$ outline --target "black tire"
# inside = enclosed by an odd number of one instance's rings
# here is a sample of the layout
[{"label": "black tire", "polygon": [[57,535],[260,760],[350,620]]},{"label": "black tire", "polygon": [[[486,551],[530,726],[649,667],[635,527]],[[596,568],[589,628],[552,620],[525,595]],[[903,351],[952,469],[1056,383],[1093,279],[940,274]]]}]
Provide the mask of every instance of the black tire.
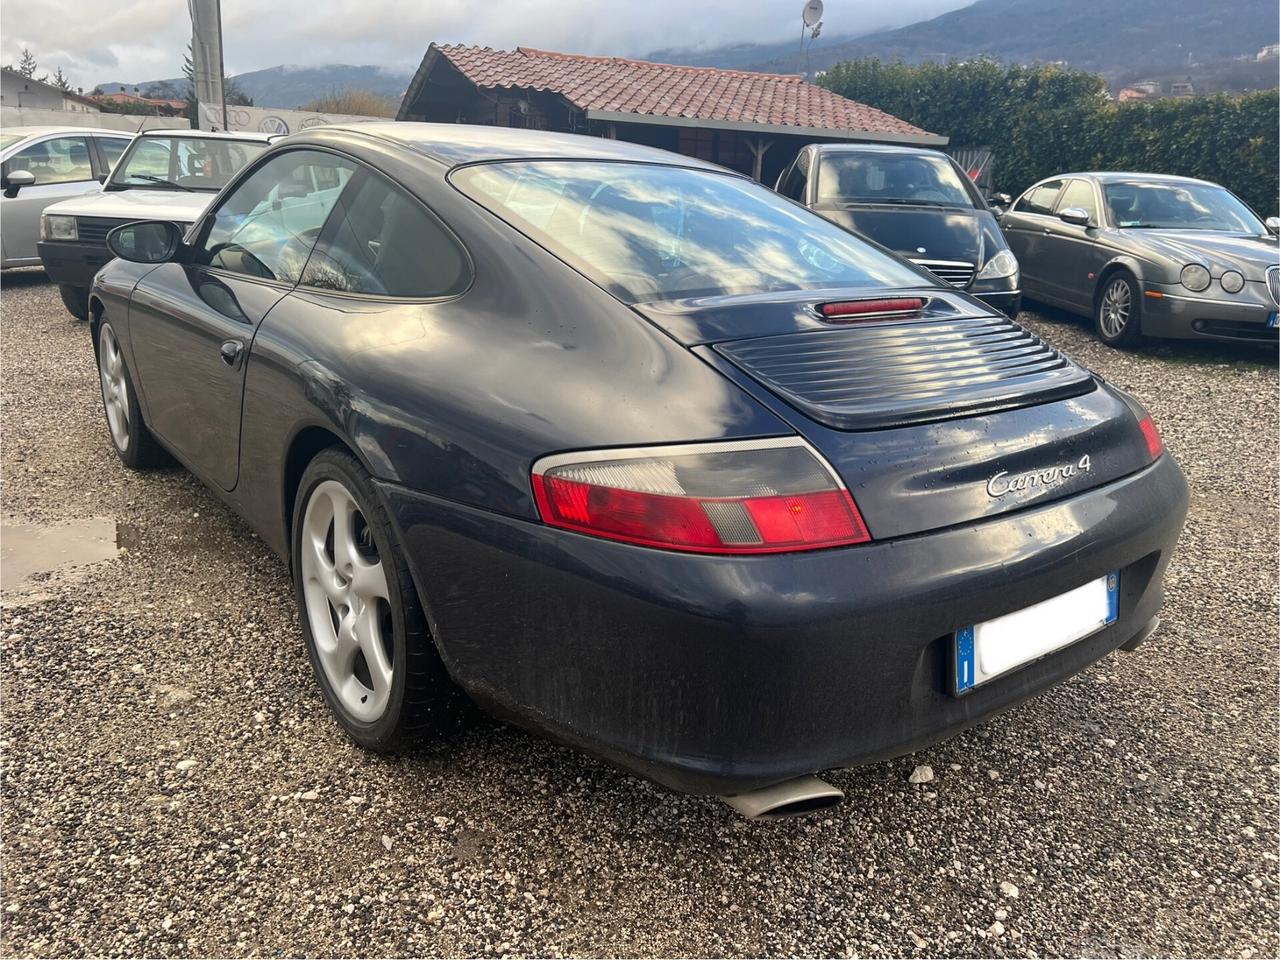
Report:
[{"label": "black tire", "polygon": [[67,310],[78,320],[85,321],[89,320],[88,297],[88,288],[66,284],[58,284],[58,289],[63,303]]},{"label": "black tire", "polygon": [[1118,271],[1107,276],[1098,291],[1094,311],[1095,330],[1099,339],[1106,345],[1121,349],[1136,346],[1141,340],[1141,292],[1135,277],[1126,271]]},{"label": "black tire", "polygon": [[[155,439],[144,421],[133,382],[111,324],[104,315],[95,328],[95,356],[109,437],[113,448],[124,465],[132,470],[143,470],[166,464],[169,460],[168,455]],[[125,414],[123,433],[118,427],[120,412]]]},{"label": "black tire", "polygon": [[[305,469],[296,495],[291,538],[294,587],[300,622],[313,672],[334,716],[350,736],[363,748],[388,753],[429,737],[436,737],[456,730],[467,713],[465,698],[453,683],[439,655],[400,544],[383,505],[366,471],[350,453],[338,447],[321,451]],[[388,608],[379,622],[384,649],[388,652],[393,677],[384,709],[376,719],[364,720],[354,715],[343,702],[323,664],[308,608],[303,539],[309,501],[326,481],[336,481],[350,495],[364,524],[385,574]],[[325,538],[326,550],[334,535],[331,531]],[[339,613],[333,609],[334,624]]]}]

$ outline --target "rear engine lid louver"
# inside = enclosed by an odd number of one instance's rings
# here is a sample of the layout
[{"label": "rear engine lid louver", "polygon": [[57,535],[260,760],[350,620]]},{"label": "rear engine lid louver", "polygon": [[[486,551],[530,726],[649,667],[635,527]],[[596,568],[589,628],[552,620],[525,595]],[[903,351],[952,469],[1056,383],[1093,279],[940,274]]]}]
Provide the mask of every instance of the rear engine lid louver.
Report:
[{"label": "rear engine lid louver", "polygon": [[1091,374],[1006,317],[983,316],[946,319],[925,318],[781,335],[716,344],[716,352],[814,420],[842,430],[879,429],[1010,409],[1082,394],[1095,388]]}]

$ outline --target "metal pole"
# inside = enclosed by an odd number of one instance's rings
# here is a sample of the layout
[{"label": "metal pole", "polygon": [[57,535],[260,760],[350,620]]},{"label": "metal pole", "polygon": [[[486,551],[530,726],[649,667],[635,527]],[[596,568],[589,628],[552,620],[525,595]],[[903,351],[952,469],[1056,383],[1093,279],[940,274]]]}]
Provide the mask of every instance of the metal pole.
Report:
[{"label": "metal pole", "polygon": [[222,118],[222,131],[228,131],[228,115],[225,90],[226,82],[223,47],[223,39],[220,0],[215,0],[216,15],[218,34],[219,70]]}]

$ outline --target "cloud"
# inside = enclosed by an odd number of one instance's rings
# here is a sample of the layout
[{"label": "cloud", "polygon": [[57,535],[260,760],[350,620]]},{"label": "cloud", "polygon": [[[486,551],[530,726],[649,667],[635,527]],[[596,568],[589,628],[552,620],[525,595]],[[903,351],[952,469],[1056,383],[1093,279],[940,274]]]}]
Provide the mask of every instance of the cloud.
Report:
[{"label": "cloud", "polygon": [[[800,0],[701,0],[700,4],[681,0],[437,0],[427,3],[378,0],[222,0],[227,73],[234,74],[282,64],[376,64],[392,70],[412,70],[431,41],[475,43],[507,48],[524,45],[584,53],[640,55],[659,48],[702,48],[736,42],[777,42],[799,32]],[[43,72],[61,68],[75,84],[87,87],[113,80],[133,82],[179,76],[190,33],[186,4],[175,0],[130,0],[109,5],[94,0],[45,0],[7,8],[0,60],[16,64],[25,45],[33,50]],[[828,0],[824,31],[827,36],[862,33],[906,23],[964,5],[969,0],[902,0],[873,6],[862,0]]]}]

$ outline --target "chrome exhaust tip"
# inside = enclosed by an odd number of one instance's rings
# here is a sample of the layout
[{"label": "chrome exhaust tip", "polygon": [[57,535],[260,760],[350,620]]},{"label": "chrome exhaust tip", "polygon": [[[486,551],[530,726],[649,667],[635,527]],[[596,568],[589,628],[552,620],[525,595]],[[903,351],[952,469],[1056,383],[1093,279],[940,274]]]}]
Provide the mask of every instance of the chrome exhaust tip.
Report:
[{"label": "chrome exhaust tip", "polygon": [[722,801],[748,820],[779,819],[818,812],[838,805],[844,798],[843,791],[810,774],[757,790],[737,795],[719,797]]}]

